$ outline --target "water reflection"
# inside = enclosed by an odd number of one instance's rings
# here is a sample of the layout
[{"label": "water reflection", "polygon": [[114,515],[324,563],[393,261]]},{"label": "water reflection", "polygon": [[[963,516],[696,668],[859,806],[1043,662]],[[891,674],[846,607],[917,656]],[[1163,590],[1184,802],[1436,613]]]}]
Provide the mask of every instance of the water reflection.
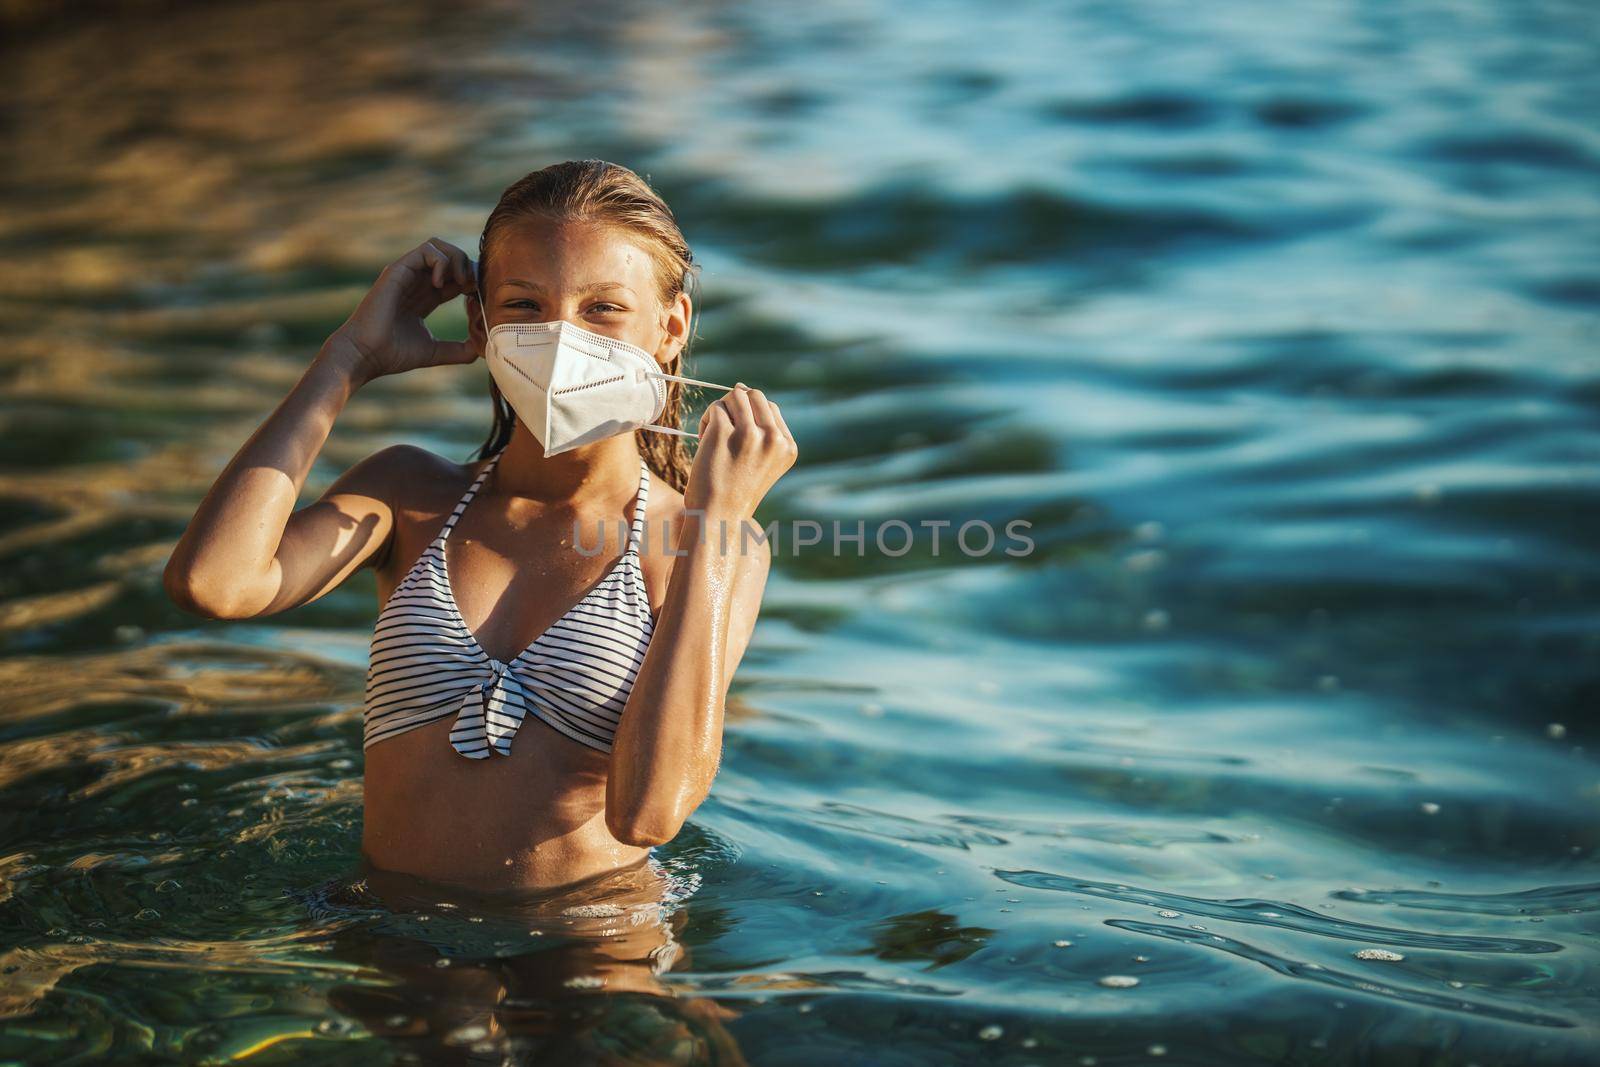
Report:
[{"label": "water reflection", "polygon": [[[1299,4],[1290,20],[1229,0],[1186,10],[1108,3],[771,6],[267,1],[248,4],[5,5],[6,197],[0,216],[0,1015],[0,1059],[48,1064],[86,1058],[377,1061],[390,1052],[466,1060],[475,1041],[510,1037],[578,1010],[587,1047],[715,1059],[720,1026],[752,1062],[1143,1062],[1158,1043],[1172,1063],[1573,1063],[1594,1060],[1600,887],[1594,743],[1600,624],[1596,142],[1600,53],[1583,3]],[[698,887],[607,950],[522,916],[385,894],[349,868],[360,841],[359,691],[377,597],[368,573],[291,615],[218,626],[177,613],[160,590],[160,567],[200,495],[393,253],[435,233],[469,247],[503,185],[545,161],[594,155],[634,165],[665,193],[706,267],[697,377],[770,386],[801,443],[802,463],[774,491],[767,520],[1032,520],[1032,557],[970,561],[958,552],[780,555],[733,699],[717,787],[660,863]],[[338,419],[306,494],[378,448],[404,440],[461,460],[488,430],[487,375],[477,366],[374,382]],[[461,337],[465,319],[450,306],[434,324]]]},{"label": "water reflection", "polygon": [[[494,894],[475,892],[361,864],[357,876],[332,881],[301,897],[314,921],[339,928],[324,947],[332,957],[383,979],[329,989],[329,1003],[396,1050],[402,1062],[709,1063],[744,1064],[744,1058],[725,1024],[740,1014],[709,999],[682,994],[662,980],[674,967],[689,964],[689,951],[678,938],[687,918],[680,899],[686,887],[650,857],[638,865],[551,892]],[[342,924],[340,919],[357,915],[366,920]]]}]

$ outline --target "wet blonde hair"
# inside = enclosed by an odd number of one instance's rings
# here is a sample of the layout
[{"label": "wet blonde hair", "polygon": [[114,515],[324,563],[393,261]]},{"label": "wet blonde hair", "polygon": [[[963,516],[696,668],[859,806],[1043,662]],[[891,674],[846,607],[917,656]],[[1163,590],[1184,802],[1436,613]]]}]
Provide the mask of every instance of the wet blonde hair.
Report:
[{"label": "wet blonde hair", "polygon": [[[691,299],[697,308],[699,267],[670,208],[645,180],[629,168],[595,158],[555,163],[529,174],[507,187],[485,224],[477,256],[480,281],[486,274],[486,263],[502,231],[522,219],[541,217],[564,222],[588,222],[618,229],[637,241],[652,259],[661,307],[667,307],[694,283]],[[681,493],[686,486],[691,460],[680,436],[637,430],[636,441],[651,470]],[[494,424],[477,457],[481,460],[506,446],[515,427],[515,414],[491,378]],[[667,401],[658,423],[683,429],[685,384],[666,380]],[[692,333],[664,371],[685,376],[684,361],[694,337]],[[694,312],[692,325],[698,325],[698,314]]]}]

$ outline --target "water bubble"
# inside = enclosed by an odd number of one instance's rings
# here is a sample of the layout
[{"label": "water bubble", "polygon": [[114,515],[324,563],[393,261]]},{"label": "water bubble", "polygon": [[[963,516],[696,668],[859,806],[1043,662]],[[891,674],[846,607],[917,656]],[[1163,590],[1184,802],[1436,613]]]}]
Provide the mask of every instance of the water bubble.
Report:
[{"label": "water bubble", "polygon": [[173,879],[165,879],[155,887],[155,892],[170,892],[181,889],[181,883]]},{"label": "water bubble", "polygon": [[1108,975],[1098,979],[1098,984],[1104,987],[1120,989],[1136,987],[1140,981],[1137,977],[1122,975]]},{"label": "water bubble", "polygon": [[1140,963],[1149,963],[1150,957],[1143,955],[1137,955],[1133,957],[1133,962]]},{"label": "water bubble", "polygon": [[1166,1054],[1167,1050],[1165,1046],[1160,1044],[1152,1044],[1146,1049],[1149,1055],[1158,1057]]},{"label": "water bubble", "polygon": [[880,717],[883,713],[883,708],[881,704],[870,702],[860,704],[859,710],[862,715],[869,717]]},{"label": "water bubble", "polygon": [[996,1040],[1002,1036],[1003,1032],[1003,1028],[999,1025],[989,1024],[980,1029],[977,1036],[983,1040],[989,1041]]},{"label": "water bubble", "polygon": [[1148,632],[1160,632],[1166,630],[1170,625],[1170,616],[1168,612],[1162,609],[1152,609],[1145,614],[1142,620],[1142,626]]},{"label": "water bubble", "polygon": [[1429,482],[1416,485],[1414,492],[1418,501],[1425,504],[1436,503],[1442,494],[1442,488],[1436,483]]},{"label": "water bubble", "polygon": [[147,907],[139,910],[132,918],[139,920],[151,921],[160,919],[161,915],[156,909]]},{"label": "water bubble", "polygon": [[445,958],[441,957],[434,962],[434,966],[437,968],[446,968],[452,965],[449,958]]},{"label": "water bubble", "polygon": [[1156,913],[1160,917],[1169,919],[1182,918],[1182,913],[1170,910],[1161,910]]},{"label": "water bubble", "polygon": [[599,988],[604,986],[605,982],[603,978],[596,976],[580,975],[565,979],[561,984],[566,988]]},{"label": "water bubble", "polygon": [[1566,735],[1567,729],[1564,724],[1558,723],[1549,723],[1546,728],[1547,737],[1557,740],[1563,739]]},{"label": "water bubble", "polygon": [[1129,570],[1135,573],[1143,573],[1152,571],[1160,567],[1165,560],[1165,553],[1157,549],[1146,549],[1133,552],[1124,558],[1124,566]]},{"label": "water bubble", "polygon": [[384,1023],[385,1027],[389,1029],[398,1029],[407,1026],[411,1021],[408,1015],[396,1013],[385,1018]]},{"label": "water bubble", "polygon": [[1340,682],[1338,677],[1334,675],[1323,675],[1316,679],[1315,685],[1318,690],[1326,692],[1336,691],[1340,687]]},{"label": "water bubble", "polygon": [[1432,815],[1436,814],[1441,810],[1440,805],[1434,802],[1423,802],[1419,804],[1419,809],[1423,814]]},{"label": "water bubble", "polygon": [[1058,939],[1053,942],[1054,947],[1063,948],[1072,947],[1073,943],[1071,940],[1065,939]]},{"label": "water bubble", "polygon": [[1386,949],[1366,948],[1357,951],[1353,954],[1355,958],[1362,960],[1394,962],[1404,960],[1404,955]]}]

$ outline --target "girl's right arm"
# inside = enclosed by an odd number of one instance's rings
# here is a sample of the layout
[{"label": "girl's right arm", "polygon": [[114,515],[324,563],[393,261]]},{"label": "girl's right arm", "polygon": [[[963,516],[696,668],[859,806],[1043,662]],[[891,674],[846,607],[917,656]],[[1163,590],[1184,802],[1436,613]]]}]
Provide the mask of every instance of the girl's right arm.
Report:
[{"label": "girl's right arm", "polygon": [[394,496],[415,454],[411,446],[390,446],[358,462],[337,479],[317,501],[296,512],[297,497],[339,414],[360,386],[380,376],[425,366],[473,362],[479,355],[464,342],[434,340],[423,321],[439,305],[474,289],[473,264],[460,249],[435,237],[387,267],[353,314],[324,344],[295,387],[233,457],[204,498],[174,550],[163,575],[170,599],[186,611],[211,618],[240,619],[282,612],[320,598],[362,566],[382,556],[394,529]]}]

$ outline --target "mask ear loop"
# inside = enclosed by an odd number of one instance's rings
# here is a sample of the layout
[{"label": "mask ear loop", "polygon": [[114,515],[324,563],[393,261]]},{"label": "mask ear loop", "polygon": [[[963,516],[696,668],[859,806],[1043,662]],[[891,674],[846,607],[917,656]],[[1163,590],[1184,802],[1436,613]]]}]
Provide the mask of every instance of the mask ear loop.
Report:
[{"label": "mask ear loop", "polygon": [[[730,391],[734,388],[726,385],[655,371],[644,371],[647,376],[690,384]],[[645,424],[641,429],[698,439],[700,434],[658,424]]]}]

